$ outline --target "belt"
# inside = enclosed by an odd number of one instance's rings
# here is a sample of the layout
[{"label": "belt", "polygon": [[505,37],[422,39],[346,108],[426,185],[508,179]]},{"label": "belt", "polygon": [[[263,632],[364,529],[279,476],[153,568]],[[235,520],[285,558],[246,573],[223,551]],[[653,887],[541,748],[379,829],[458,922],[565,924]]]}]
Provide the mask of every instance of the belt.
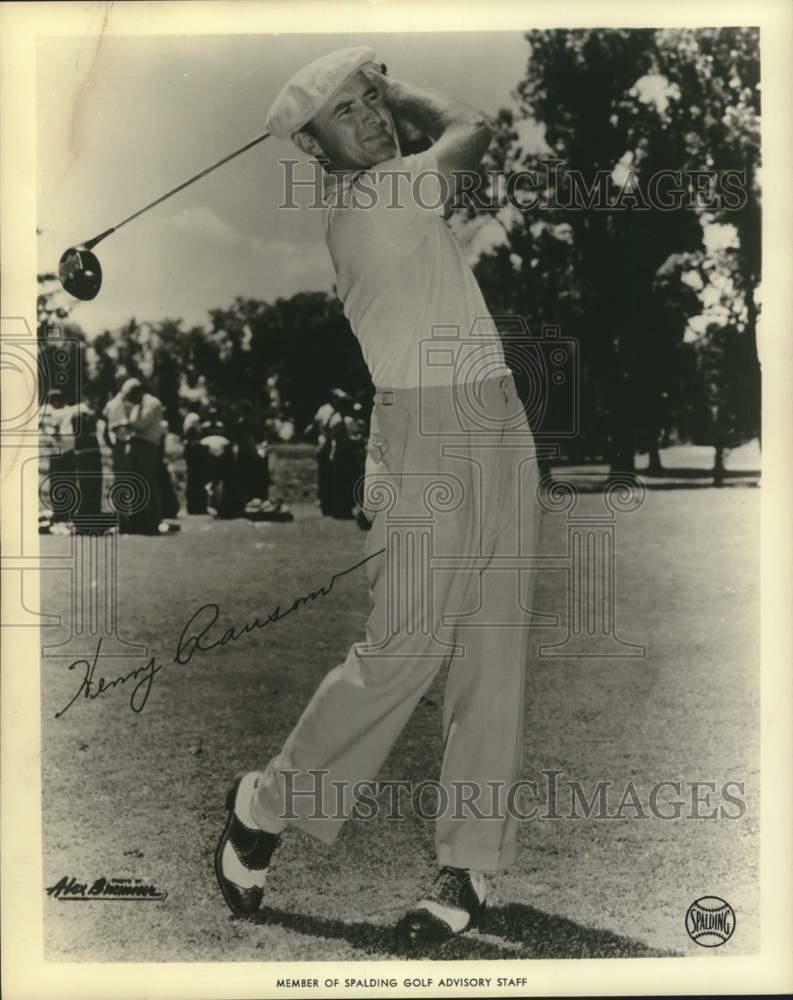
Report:
[{"label": "belt", "polygon": [[453,391],[458,387],[475,384],[479,381],[497,381],[502,384],[505,379],[513,379],[513,373],[509,372],[478,380],[472,380],[465,382],[443,384],[435,386],[431,385],[421,387],[419,386],[407,387],[399,389],[377,388],[373,397],[374,401],[380,405],[386,406],[394,405],[396,393],[420,392],[423,388],[426,391],[444,389],[448,391]]}]

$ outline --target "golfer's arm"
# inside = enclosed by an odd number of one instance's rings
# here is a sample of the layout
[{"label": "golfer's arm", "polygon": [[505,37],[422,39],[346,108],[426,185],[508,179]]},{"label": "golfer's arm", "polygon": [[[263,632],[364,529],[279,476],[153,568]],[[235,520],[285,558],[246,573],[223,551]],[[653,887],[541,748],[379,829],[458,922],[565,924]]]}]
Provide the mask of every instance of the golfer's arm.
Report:
[{"label": "golfer's arm", "polygon": [[455,173],[477,169],[493,137],[493,125],[485,114],[437,92],[421,89],[407,83],[385,77],[386,101],[393,114],[418,128],[433,140],[433,149],[441,172],[455,190]]}]

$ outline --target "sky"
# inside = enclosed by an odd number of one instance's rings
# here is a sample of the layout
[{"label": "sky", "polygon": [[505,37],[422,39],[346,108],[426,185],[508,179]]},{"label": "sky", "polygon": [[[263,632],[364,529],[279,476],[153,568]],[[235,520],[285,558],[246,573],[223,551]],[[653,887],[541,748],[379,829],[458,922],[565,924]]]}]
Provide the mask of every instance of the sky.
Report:
[{"label": "sky", "polygon": [[[182,181],[262,133],[269,105],[293,71],[325,52],[350,45],[370,44],[391,75],[446,93],[490,113],[512,103],[511,92],[525,71],[529,46],[520,32],[456,34],[135,36],[41,38],[38,49],[37,96],[39,271],[56,270],[61,253],[115,224]],[[205,322],[209,308],[228,306],[237,295],[268,300],[306,290],[333,288],[333,271],[322,235],[320,212],[278,210],[284,158],[307,160],[291,143],[271,138],[124,227],[95,249],[103,268],[103,288],[92,302],[73,302],[72,318],[90,337],[134,317],[141,321],[181,317],[189,324]]]}]

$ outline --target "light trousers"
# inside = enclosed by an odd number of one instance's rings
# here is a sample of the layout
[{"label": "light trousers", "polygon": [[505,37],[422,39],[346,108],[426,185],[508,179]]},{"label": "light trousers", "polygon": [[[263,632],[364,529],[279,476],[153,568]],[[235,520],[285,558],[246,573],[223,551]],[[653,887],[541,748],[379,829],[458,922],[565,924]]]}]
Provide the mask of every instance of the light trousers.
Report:
[{"label": "light trousers", "polygon": [[514,787],[521,775],[526,705],[526,675],[534,578],[525,558],[536,553],[539,520],[536,506],[537,466],[531,434],[511,375],[460,387],[378,390],[373,410],[363,505],[373,519],[366,545],[368,579],[372,602],[364,642],[352,644],[343,662],[327,673],[280,752],[262,772],[251,810],[260,823],[277,816],[329,844],[335,839],[357,800],[356,784],[375,780],[406,722],[442,667],[448,666],[443,709],[443,758],[434,813],[438,864],[488,871],[499,871],[515,859],[517,826]]}]

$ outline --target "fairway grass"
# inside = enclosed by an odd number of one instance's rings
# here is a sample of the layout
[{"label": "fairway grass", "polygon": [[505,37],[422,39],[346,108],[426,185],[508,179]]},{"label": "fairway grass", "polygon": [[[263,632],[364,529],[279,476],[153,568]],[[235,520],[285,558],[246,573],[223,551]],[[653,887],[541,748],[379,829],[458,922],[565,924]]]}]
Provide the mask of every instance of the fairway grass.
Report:
[{"label": "fairway grass", "polygon": [[[148,647],[150,653],[97,668],[109,677],[140,666],[152,655],[163,663],[142,712],[131,712],[128,685],[109,690],[93,701],[80,698],[57,720],[82,676],[63,660],[47,656],[41,668],[44,885],[62,878],[135,877],[169,894],[156,903],[44,901],[46,957],[52,960],[249,961],[397,958],[389,928],[434,874],[432,824],[415,817],[349,821],[332,849],[296,831],[287,835],[273,866],[266,909],[258,922],[235,921],[227,912],[214,882],[211,857],[224,823],[224,790],[234,771],[261,766],[278,750],[318,683],[362,635],[369,597],[363,568],[338,580],[330,593],[282,619],[181,665],[171,662],[181,630],[199,606],[216,603],[223,626],[260,618],[319,587],[363,557],[365,537],[353,523],[322,519],[313,505],[297,502],[290,525],[182,518],[182,533],[168,538],[119,537],[118,614],[121,637]],[[653,817],[531,819],[521,825],[519,862],[493,878],[489,911],[482,928],[424,956],[442,958],[543,958],[702,954],[683,929],[687,907],[701,895],[722,895],[737,913],[737,930],[723,954],[748,953],[758,948],[759,684],[759,490],[738,485],[723,489],[650,490],[640,510],[616,518],[616,627],[622,641],[646,647],[645,657],[573,659],[530,658],[524,774],[539,783],[538,807],[543,807],[543,772],[553,771],[591,791],[598,781],[612,782],[616,796],[631,781],[643,802],[657,782],[743,782],[744,810],[739,818],[660,819]],[[437,777],[441,763],[441,676],[414,713],[379,777],[416,781]],[[559,568],[540,573],[536,609],[561,616],[557,627],[537,629],[531,645],[561,641],[567,621],[567,577]],[[42,572],[42,611],[68,616],[68,573]],[[567,522],[562,513],[544,515],[542,552],[565,558]],[[42,537],[42,555],[68,553],[69,537]],[[581,512],[603,512],[600,493],[581,497]],[[64,629],[49,628],[43,640],[50,644],[66,637]]]}]

